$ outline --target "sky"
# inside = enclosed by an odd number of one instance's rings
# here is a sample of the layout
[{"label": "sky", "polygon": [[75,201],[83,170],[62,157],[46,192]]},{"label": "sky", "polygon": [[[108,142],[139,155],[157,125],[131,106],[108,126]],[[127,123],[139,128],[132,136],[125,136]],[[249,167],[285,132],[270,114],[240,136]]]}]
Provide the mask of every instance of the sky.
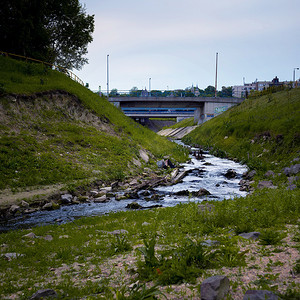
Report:
[{"label": "sky", "polygon": [[[91,15],[95,15],[95,29],[93,35],[93,42],[89,44],[87,57],[89,61],[80,71],[74,71],[85,83],[89,83],[90,89],[107,91],[107,60],[109,73],[109,89],[128,90],[134,87],[160,90],[184,89],[193,85],[203,89],[210,85],[215,86],[216,55],[218,51],[218,91],[224,86],[242,85],[244,81],[250,83],[256,81],[270,81],[276,76],[282,81],[293,79],[294,68],[300,67],[300,0],[146,0],[80,0],[81,4],[86,7],[86,12]],[[300,78],[300,70],[295,70],[296,78]]]}]

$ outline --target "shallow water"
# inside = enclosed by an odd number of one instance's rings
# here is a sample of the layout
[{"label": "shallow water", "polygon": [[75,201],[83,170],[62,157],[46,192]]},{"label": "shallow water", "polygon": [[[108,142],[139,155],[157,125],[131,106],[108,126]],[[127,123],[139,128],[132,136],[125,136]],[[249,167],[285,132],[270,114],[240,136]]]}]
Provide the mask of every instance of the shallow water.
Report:
[{"label": "shallow water", "polygon": [[[198,160],[192,156],[190,162],[183,164],[181,170],[189,170],[189,174],[183,178],[182,182],[172,186],[157,186],[152,193],[160,195],[160,200],[154,201],[147,201],[143,195],[143,191],[139,191],[140,199],[129,199],[117,201],[113,198],[108,203],[84,203],[75,205],[63,206],[56,210],[50,211],[39,211],[31,214],[20,216],[10,220],[4,224],[0,224],[0,232],[20,228],[27,228],[49,224],[60,224],[70,222],[77,218],[88,216],[97,216],[113,212],[129,210],[126,207],[129,203],[136,202],[144,207],[148,207],[154,205],[161,205],[164,207],[174,206],[180,203],[185,203],[191,201],[200,202],[207,199],[221,200],[230,198],[246,196],[247,192],[239,191],[240,186],[238,184],[242,175],[247,169],[247,167],[226,159],[219,158],[209,154],[204,154],[204,159]],[[197,191],[201,188],[206,188],[212,195],[200,197],[177,196],[173,193],[184,190]],[[237,173],[237,177],[233,179],[227,179],[224,175],[228,169],[233,169]]]}]

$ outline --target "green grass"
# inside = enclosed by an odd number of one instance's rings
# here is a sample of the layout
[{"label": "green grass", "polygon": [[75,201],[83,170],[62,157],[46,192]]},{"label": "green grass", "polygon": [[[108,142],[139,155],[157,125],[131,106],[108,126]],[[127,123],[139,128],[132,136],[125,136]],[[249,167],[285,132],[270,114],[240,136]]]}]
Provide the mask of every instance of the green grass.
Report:
[{"label": "green grass", "polygon": [[[261,240],[276,244],[279,240],[270,234],[271,229],[281,237],[286,224],[298,224],[300,201],[300,192],[287,192],[280,190],[265,190],[259,195],[230,200],[210,202],[215,206],[212,212],[200,210],[196,202],[163,209],[112,213],[106,216],[80,219],[68,224],[37,227],[30,230],[19,230],[0,234],[0,253],[17,253],[23,255],[9,261],[0,256],[0,272],[1,298],[15,293],[20,292],[20,299],[25,299],[41,288],[51,288],[57,291],[60,298],[66,298],[90,296],[108,298],[112,291],[108,286],[114,286],[114,293],[130,292],[125,287],[137,281],[137,275],[141,283],[150,281],[165,286],[187,282],[194,285],[199,276],[208,276],[212,269],[218,270],[223,267],[231,268],[236,267],[247,268],[248,263],[245,259],[246,252],[240,248],[238,233],[242,231],[258,231],[265,232]],[[126,230],[118,238],[109,232],[121,229]],[[32,230],[38,238],[33,239],[23,236]],[[208,246],[202,242],[209,239],[217,242],[212,246]],[[42,239],[47,235],[51,235],[54,239],[50,241]],[[62,268],[62,275],[55,275],[55,270]],[[118,275],[121,269],[125,272]],[[265,228],[270,228],[267,234]],[[111,267],[104,267],[111,263]],[[299,289],[296,284],[295,289]]]},{"label": "green grass", "polygon": [[291,160],[299,156],[300,144],[300,89],[293,89],[265,95],[257,98],[246,99],[243,103],[230,109],[219,116],[205,123],[185,137],[184,140],[189,143],[199,144],[214,149],[216,153],[225,155],[236,158],[245,163],[251,168],[258,170],[262,173],[268,170],[275,170],[279,172],[282,168],[290,165]]},{"label": "green grass", "polygon": [[[174,161],[185,161],[187,157],[186,150],[138,124],[126,116],[104,98],[100,97],[63,74],[45,67],[40,64],[22,62],[0,56],[0,102],[5,118],[0,125],[0,172],[1,178],[0,189],[9,188],[16,189],[28,186],[53,184],[58,183],[69,183],[76,180],[90,179],[113,180],[120,180],[141,171],[131,163],[134,158],[138,160],[140,148],[148,150],[154,156],[147,165],[152,168],[156,167],[155,160],[160,159],[166,155],[171,155]],[[51,97],[41,94],[30,100],[12,100],[16,97],[9,94],[24,95],[62,90],[71,94],[58,96],[62,103],[54,105]],[[79,118],[81,113],[88,114],[93,117],[94,123]],[[97,127],[97,122],[103,125]],[[72,96],[78,97],[79,102]]]},{"label": "green grass", "polygon": [[191,118],[187,118],[169,127],[170,128],[174,128],[185,127],[197,125],[196,123],[195,125],[194,119],[192,116]]}]

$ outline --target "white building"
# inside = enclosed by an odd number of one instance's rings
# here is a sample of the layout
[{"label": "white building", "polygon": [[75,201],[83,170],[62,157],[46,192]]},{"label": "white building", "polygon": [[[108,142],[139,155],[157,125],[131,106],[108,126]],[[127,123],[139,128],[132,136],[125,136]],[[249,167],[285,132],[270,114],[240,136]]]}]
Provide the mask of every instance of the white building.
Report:
[{"label": "white building", "polygon": [[233,91],[232,93],[233,97],[237,97],[240,98],[244,97],[252,91],[261,91],[268,88],[269,86],[272,82],[266,81],[254,81],[256,82],[248,83],[243,84],[245,85],[239,86],[233,86]]}]

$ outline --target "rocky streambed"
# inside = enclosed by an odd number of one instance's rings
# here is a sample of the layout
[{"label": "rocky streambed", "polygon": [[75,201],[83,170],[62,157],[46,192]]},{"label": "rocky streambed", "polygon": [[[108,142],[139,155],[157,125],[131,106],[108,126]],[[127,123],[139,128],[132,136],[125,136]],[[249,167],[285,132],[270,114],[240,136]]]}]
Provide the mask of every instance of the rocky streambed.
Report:
[{"label": "rocky streambed", "polygon": [[[216,157],[207,153],[199,152],[199,148],[193,150],[189,161],[177,168],[175,166],[167,176],[160,176],[148,170],[138,178],[123,183],[117,182],[107,186],[100,182],[95,184],[88,190],[70,193],[66,192],[61,192],[52,196],[45,201],[29,205],[25,200],[18,205],[13,205],[2,211],[0,227],[0,232],[18,228],[28,228],[39,225],[67,223],[83,216],[95,216],[113,212],[135,209],[147,209],[172,206],[191,201],[202,202],[206,200],[221,200],[236,197],[245,196],[250,189],[251,172],[247,172],[247,167],[230,160]],[[169,160],[159,161],[158,165],[163,168],[169,168]]]}]

